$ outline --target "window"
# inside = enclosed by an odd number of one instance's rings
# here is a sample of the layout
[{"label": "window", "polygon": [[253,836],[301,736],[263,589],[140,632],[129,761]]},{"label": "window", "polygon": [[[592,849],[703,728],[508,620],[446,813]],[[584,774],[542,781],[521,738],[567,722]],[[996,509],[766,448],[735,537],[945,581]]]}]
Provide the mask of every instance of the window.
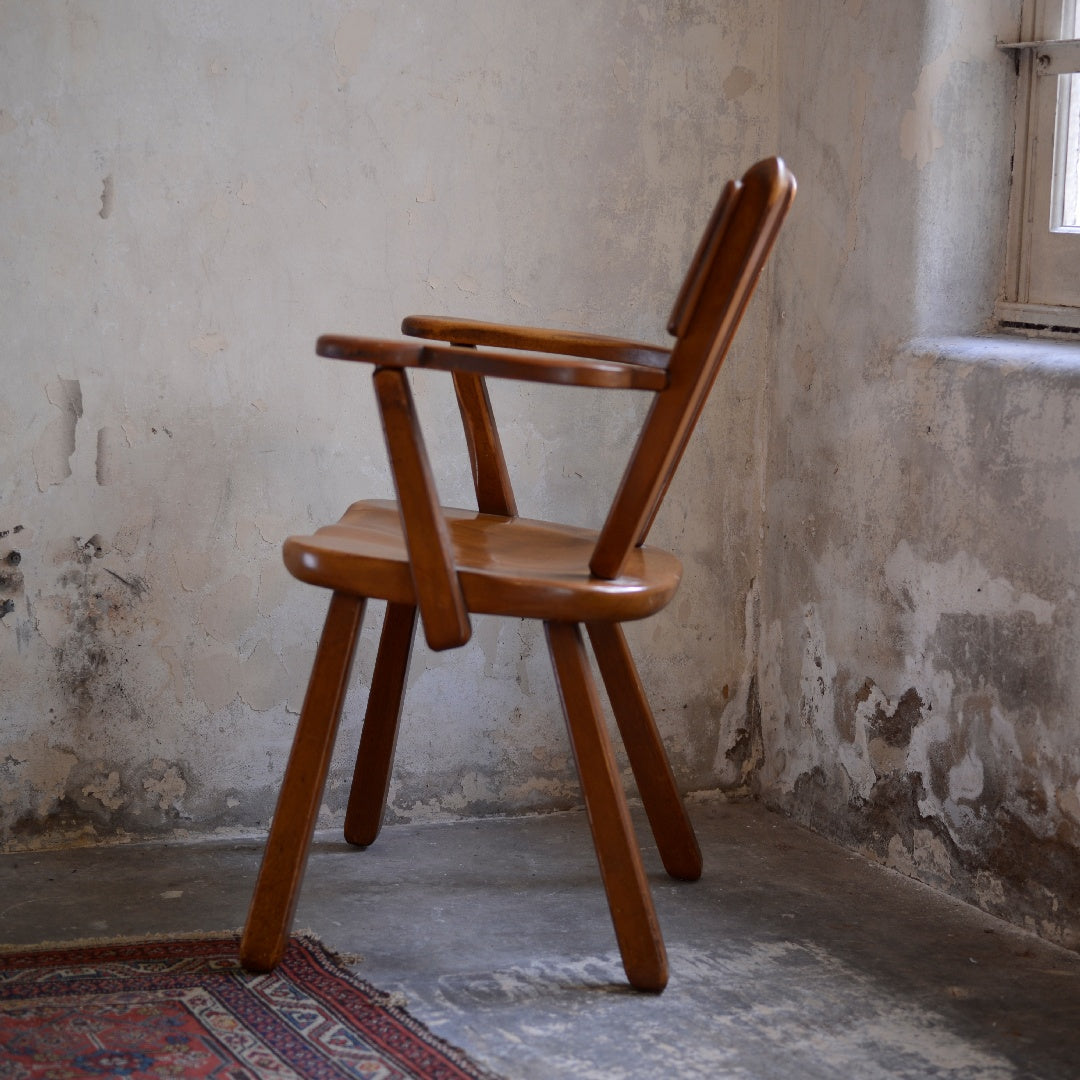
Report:
[{"label": "window", "polygon": [[997,305],[997,317],[1003,325],[1080,333],[1080,73],[1080,0],[1030,0],[1025,6],[1020,43],[1002,46],[1017,55],[1021,84],[1016,139],[1005,299]]}]

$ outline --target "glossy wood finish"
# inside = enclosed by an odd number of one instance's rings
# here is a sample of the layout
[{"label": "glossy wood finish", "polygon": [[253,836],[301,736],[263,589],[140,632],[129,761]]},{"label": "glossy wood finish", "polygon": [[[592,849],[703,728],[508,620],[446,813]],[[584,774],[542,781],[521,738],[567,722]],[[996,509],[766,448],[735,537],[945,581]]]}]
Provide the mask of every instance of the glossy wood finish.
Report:
[{"label": "glossy wood finish", "polygon": [[743,182],[733,180],[726,182],[693,257],[669,317],[667,328],[669,334],[677,339],[685,334],[689,328],[689,319],[693,314],[704,289],[706,278],[706,270],[712,259],[712,255],[717,249],[717,243],[733,213],[737,196]]},{"label": "glossy wood finish", "polygon": [[671,350],[663,347],[606,336],[559,330],[504,325],[473,320],[413,315],[404,318],[401,329],[404,334],[425,339],[449,342],[457,345],[485,346],[503,349],[512,349],[613,361],[666,369]]},{"label": "glossy wood finish", "polygon": [[[388,603],[347,812],[346,839],[361,847],[374,841],[383,815],[417,610],[432,648],[452,648],[468,639],[470,613],[542,619],[625,971],[633,987],[659,992],[668,980],[664,948],[582,638],[586,626],[664,867],[672,877],[691,881],[701,874],[700,852],[620,623],[653,615],[670,601],[682,575],[678,558],[643,543],[795,192],[794,180],[779,159],[767,159],[724,188],[671,315],[674,350],[604,336],[414,315],[403,321],[404,333],[449,344],[435,345],[331,335],[318,339],[319,355],[371,364],[398,500],[356,502],[338,522],[284,542],[284,563],[295,577],[334,592],[246,929],[242,957],[246,966],[265,971],[280,954],[295,906],[364,601],[376,597]],[[655,393],[654,402],[601,532],[519,517],[485,381],[489,377]],[[464,427],[478,511],[440,507],[407,379],[409,367],[451,372]]]},{"label": "glossy wood finish", "polygon": [[448,528],[437,499],[436,489],[423,443],[410,390],[403,371],[380,367],[375,371],[374,379],[392,471],[394,477],[415,597],[421,612],[427,643],[434,651],[465,645],[471,632],[468,615],[453,559]]},{"label": "glossy wood finish", "polygon": [[[443,507],[442,516],[449,531],[453,562],[467,609],[472,613],[568,621],[632,621],[661,611],[675,593],[682,574],[680,561],[668,552],[647,546],[634,550],[618,579],[595,579],[587,566],[598,534],[592,530],[521,518],[511,518]],[[318,529],[313,535],[287,538],[283,551],[286,568],[298,579],[321,587],[354,591],[369,597],[408,604],[417,602],[398,505],[388,500],[369,500],[352,505],[338,523]]]},{"label": "glossy wood finish", "polygon": [[609,513],[590,564],[593,573],[601,577],[617,577],[631,549],[644,542],[740,322],[755,285],[796,193],[795,179],[780,160],[772,157],[756,164],[740,179],[725,188],[671,316],[671,325],[680,332],[668,366],[669,387],[654,402]]},{"label": "glossy wood finish", "polygon": [[454,371],[453,376],[455,391],[464,427],[478,509],[483,513],[513,517],[517,516],[517,507],[484,377],[470,372]]},{"label": "glossy wood finish", "polygon": [[579,626],[567,623],[545,623],[545,628],[601,872],[625,972],[631,984],[640,990],[661,991],[668,979],[666,953],[598,698],[593,684]]},{"label": "glossy wood finish", "polygon": [[702,873],[702,857],[697,840],[681,799],[661,738],[621,627],[617,622],[589,622],[587,629],[632,770],[665,870],[674,878],[690,881],[697,880]]},{"label": "glossy wood finish", "polygon": [[318,338],[316,348],[318,355],[328,358],[363,362],[390,368],[413,368],[451,372],[469,372],[480,376],[506,378],[523,381],[607,389],[663,390],[667,382],[665,371],[657,367],[598,359],[553,356],[540,354],[496,352],[450,346],[420,346],[374,339],[329,335]]},{"label": "glossy wood finish", "polygon": [[332,597],[301,712],[240,947],[240,959],[246,970],[269,971],[279,963],[285,950],[324,788],[347,688],[365,603],[362,598],[336,592]]},{"label": "glossy wood finish", "polygon": [[374,842],[380,830],[385,808],[410,656],[414,637],[417,609],[413,604],[389,604],[385,615],[351,787],[344,828],[346,842],[362,848]]}]

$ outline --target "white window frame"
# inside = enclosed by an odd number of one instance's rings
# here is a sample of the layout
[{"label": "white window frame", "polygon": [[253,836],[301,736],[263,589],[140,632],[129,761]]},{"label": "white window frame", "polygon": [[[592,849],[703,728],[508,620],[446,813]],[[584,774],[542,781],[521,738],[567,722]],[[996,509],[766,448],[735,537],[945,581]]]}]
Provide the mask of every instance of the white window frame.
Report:
[{"label": "white window frame", "polygon": [[[1080,14],[1080,0],[1028,0],[1024,5],[1020,42],[1001,45],[1017,57],[1020,78],[1013,169],[1005,292],[995,309],[1000,325],[1042,332],[1080,335],[1080,228],[1063,228],[1052,202],[1062,171],[1065,126],[1062,110],[1067,107],[1069,82],[1053,76],[1080,71],[1080,42],[1062,37],[1063,16]],[[1072,93],[1080,92],[1080,78],[1073,78]]]}]

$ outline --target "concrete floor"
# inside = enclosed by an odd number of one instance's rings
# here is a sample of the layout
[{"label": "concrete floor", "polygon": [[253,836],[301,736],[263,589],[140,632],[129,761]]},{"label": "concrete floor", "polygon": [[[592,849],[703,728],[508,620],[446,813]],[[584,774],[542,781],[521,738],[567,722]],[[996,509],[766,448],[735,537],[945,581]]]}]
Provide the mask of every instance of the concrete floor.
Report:
[{"label": "concrete floor", "polygon": [[[297,921],[335,949],[361,955],[358,973],[383,989],[403,992],[414,1015],[490,1068],[510,1078],[678,1078],[808,1080],[947,1077],[951,1080],[1080,1078],[1080,959],[840,850],[756,805],[714,802],[690,807],[707,861],[704,879],[691,885],[667,880],[651,845],[645,854],[673,974],[667,991],[657,998],[626,989],[583,814],[387,828],[374,847],[358,852],[328,834],[317,837]],[[261,850],[261,840],[229,840],[15,854],[0,857],[0,942],[16,943],[233,928],[241,925]]]}]

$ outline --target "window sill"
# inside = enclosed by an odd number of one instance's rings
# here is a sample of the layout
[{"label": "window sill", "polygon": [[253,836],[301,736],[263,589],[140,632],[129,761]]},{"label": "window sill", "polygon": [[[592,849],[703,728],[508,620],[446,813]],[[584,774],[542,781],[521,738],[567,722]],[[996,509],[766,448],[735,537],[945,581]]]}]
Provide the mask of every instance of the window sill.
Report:
[{"label": "window sill", "polygon": [[1002,331],[984,336],[921,337],[907,341],[903,350],[909,357],[967,365],[972,368],[997,369],[1004,375],[1040,375],[1050,380],[1060,380],[1072,388],[1080,388],[1080,336],[1059,340]]}]

